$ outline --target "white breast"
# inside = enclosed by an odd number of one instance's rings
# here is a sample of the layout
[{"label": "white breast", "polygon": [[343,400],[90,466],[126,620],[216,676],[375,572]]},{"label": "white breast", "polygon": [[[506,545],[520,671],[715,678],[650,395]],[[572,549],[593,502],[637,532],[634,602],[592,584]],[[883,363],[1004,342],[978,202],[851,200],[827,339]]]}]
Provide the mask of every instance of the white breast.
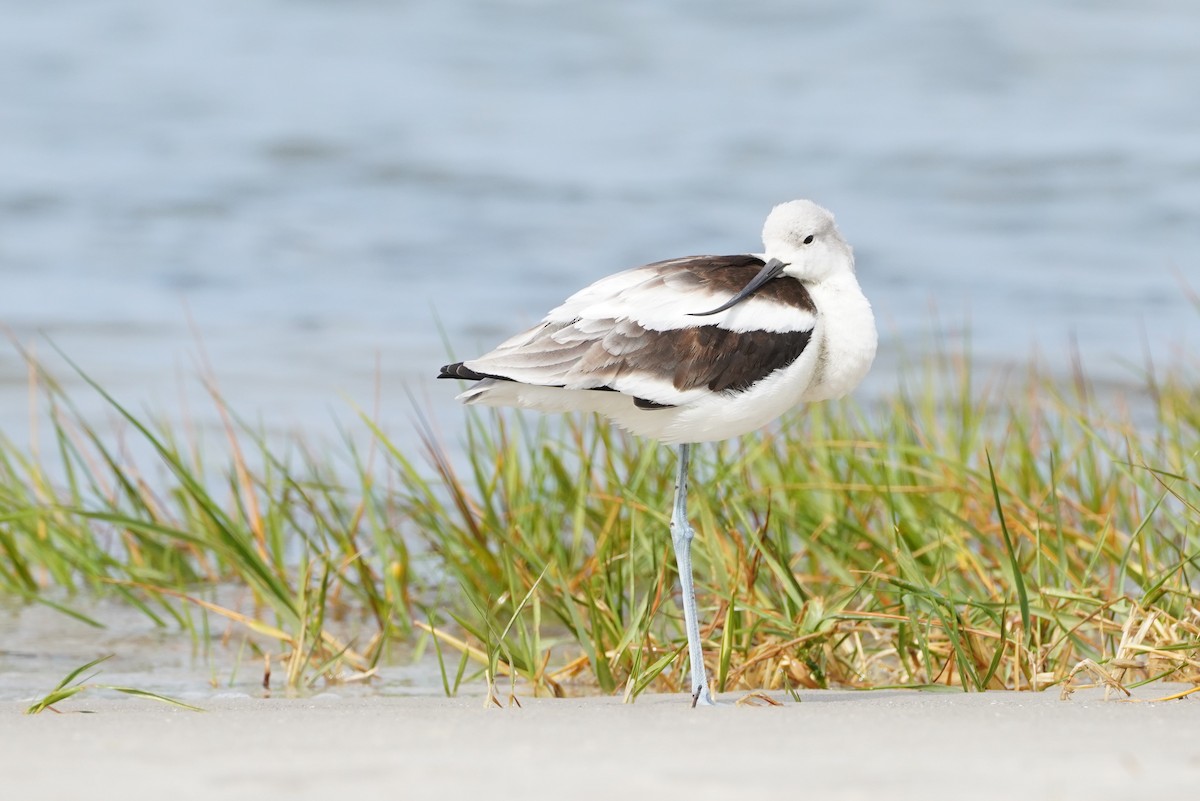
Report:
[{"label": "white breast", "polygon": [[818,309],[818,326],[822,333],[820,361],[812,383],[799,400],[807,402],[840,398],[852,391],[864,378],[874,360],[877,347],[877,333],[873,313],[869,302],[863,294],[853,274],[846,273],[807,287]]}]

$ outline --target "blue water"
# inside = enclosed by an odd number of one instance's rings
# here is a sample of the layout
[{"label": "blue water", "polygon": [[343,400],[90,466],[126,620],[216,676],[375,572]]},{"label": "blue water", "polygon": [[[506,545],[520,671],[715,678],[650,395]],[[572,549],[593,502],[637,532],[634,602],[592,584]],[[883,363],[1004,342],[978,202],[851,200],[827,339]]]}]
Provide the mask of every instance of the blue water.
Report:
[{"label": "blue water", "polygon": [[[1052,369],[1067,371],[1072,337],[1091,373],[1117,380],[1134,376],[1147,348],[1161,364],[1200,345],[1200,315],[1183,288],[1200,289],[1200,13],[1192,0],[963,4],[923,1],[567,3],[420,0],[385,2],[3,0],[0,4],[0,322],[63,372],[49,339],[127,402],[175,417],[198,415],[194,377],[203,349],[234,406],[271,427],[321,430],[380,393],[385,419],[407,421],[407,390],[444,405],[455,389],[430,379],[451,344],[464,357],[531,322],[582,284],[615,270],[678,254],[756,251],[762,219],[776,201],[808,196],[834,210],[858,256],[860,281],[877,308],[883,340],[874,386],[892,386],[899,353],[921,353],[938,327],[953,340],[967,328],[980,366],[1021,362],[1036,350]],[[0,423],[11,433],[25,426],[24,373],[14,349],[0,347]]]}]

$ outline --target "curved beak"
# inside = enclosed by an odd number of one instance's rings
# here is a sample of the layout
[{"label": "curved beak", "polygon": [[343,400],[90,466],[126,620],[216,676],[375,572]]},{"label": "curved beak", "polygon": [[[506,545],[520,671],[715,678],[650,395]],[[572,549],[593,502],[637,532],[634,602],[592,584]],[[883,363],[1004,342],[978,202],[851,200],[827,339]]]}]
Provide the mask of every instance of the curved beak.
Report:
[{"label": "curved beak", "polygon": [[736,305],[751,296],[770,280],[780,275],[787,265],[777,259],[771,258],[760,271],[746,286],[727,302],[718,307],[706,312],[689,314],[689,316],[709,316],[726,310]]}]

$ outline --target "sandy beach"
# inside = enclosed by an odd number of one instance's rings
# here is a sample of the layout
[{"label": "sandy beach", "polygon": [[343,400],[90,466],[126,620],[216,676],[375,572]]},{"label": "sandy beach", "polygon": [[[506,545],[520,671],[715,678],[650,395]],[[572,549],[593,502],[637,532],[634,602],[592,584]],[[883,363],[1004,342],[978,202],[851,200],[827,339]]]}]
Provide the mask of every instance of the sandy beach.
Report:
[{"label": "sandy beach", "polygon": [[[0,710],[0,759],[5,799],[218,799],[444,798],[670,798],[809,797],[827,799],[915,798],[1125,799],[1188,791],[1200,786],[1200,697],[1150,704],[1106,701],[1094,689],[1060,702],[1057,693],[854,691],[810,691],[779,706],[739,707],[728,694],[717,709],[691,709],[682,696],[648,696],[629,706],[614,698],[524,700],[522,708],[484,708],[480,698],[344,698],[332,693],[306,699],[259,699],[234,694],[206,699],[200,714],[138,699],[78,698],[59,705],[63,714],[22,715],[23,706],[7,702]],[[1156,698],[1186,689],[1176,684],[1141,690],[1140,698]]]}]

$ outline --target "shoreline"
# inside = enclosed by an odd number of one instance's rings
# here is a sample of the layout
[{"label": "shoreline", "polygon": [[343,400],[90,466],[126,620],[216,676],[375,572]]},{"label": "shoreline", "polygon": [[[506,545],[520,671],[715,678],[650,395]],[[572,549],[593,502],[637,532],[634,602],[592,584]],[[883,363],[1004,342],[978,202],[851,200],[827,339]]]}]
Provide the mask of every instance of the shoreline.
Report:
[{"label": "shoreline", "polygon": [[[196,713],[138,699],[78,698],[59,704],[62,714],[22,715],[24,705],[0,703],[0,759],[8,796],[27,800],[78,797],[104,787],[126,799],[296,799],[390,795],[468,799],[495,797],[606,799],[623,792],[703,799],[789,794],[826,799],[923,798],[1121,799],[1195,788],[1200,781],[1200,696],[1156,704],[1103,701],[1103,691],[1089,688],[1062,702],[1055,693],[874,691],[830,690],[802,692],[799,704],[777,693],[781,706],[735,706],[740,694],[726,693],[716,709],[692,710],[683,695],[646,695],[630,706],[613,697],[521,700],[521,708],[483,708],[482,698],[379,697],[351,698],[328,693],[305,699],[258,699],[226,693],[197,702],[208,711]],[[1135,691],[1140,700],[1168,696],[1185,685],[1160,684]]]}]

